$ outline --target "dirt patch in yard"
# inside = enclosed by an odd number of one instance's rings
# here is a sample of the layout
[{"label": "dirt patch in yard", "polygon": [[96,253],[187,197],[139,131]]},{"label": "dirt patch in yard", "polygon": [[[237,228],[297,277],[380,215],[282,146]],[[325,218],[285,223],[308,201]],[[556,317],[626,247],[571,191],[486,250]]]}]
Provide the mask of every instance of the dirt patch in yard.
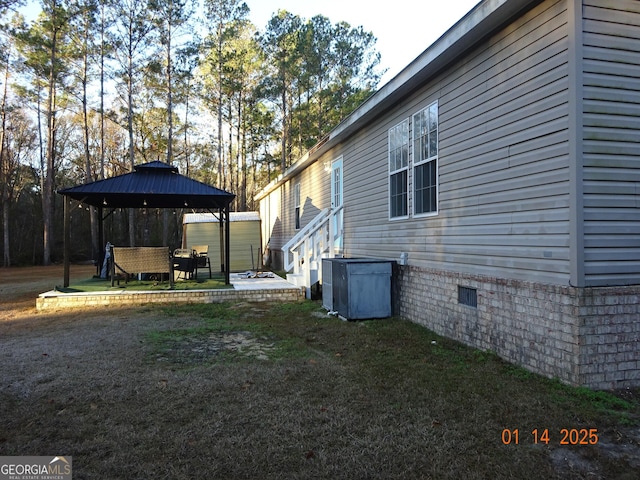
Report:
[{"label": "dirt patch in yard", "polygon": [[[318,479],[429,479],[532,478],[597,479],[637,478],[640,454],[639,406],[634,390],[620,396],[593,394],[544,379],[507,364],[491,354],[469,349],[401,320],[345,322],[326,316],[316,303],[173,305],[36,313],[34,296],[61,281],[61,267],[39,270],[19,269],[8,282],[5,268],[0,273],[0,455],[67,455],[73,457],[74,479],[128,479],[133,478]],[[599,442],[589,445],[560,445],[562,429],[596,429]],[[531,430],[549,429],[550,441],[534,443]],[[519,441],[505,445],[503,432],[518,429]]]},{"label": "dirt patch in yard", "polygon": [[265,338],[258,338],[250,332],[241,331],[233,332],[220,332],[201,334],[169,335],[166,339],[157,341],[159,350],[155,355],[157,362],[164,362],[190,365],[213,362],[225,356],[244,357],[260,360],[269,360],[269,355],[274,349],[274,344]]}]

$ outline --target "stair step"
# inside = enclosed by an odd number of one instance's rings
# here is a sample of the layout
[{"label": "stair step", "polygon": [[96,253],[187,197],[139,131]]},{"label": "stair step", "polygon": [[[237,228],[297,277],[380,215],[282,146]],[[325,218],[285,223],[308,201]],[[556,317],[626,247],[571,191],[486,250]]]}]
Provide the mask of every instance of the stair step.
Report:
[{"label": "stair step", "polygon": [[286,276],[288,281],[290,281],[289,279],[301,278],[303,275],[300,273],[287,273]]},{"label": "stair step", "polygon": [[288,282],[300,287],[306,286],[304,281],[304,276],[301,274],[295,274],[287,273],[286,277]]},{"label": "stair step", "polygon": [[293,285],[300,286],[309,287],[319,281],[319,274],[317,269],[311,269],[310,272],[310,281],[311,285],[306,285],[305,278],[304,274],[300,273],[287,273],[286,277],[289,282],[295,284]]}]

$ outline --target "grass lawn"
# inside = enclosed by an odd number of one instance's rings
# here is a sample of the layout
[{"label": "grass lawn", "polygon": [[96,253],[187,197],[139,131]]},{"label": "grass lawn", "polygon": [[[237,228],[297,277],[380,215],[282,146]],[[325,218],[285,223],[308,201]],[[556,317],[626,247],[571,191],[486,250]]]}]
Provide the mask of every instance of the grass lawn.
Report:
[{"label": "grass lawn", "polygon": [[424,328],[399,319],[346,322],[328,316],[315,301],[292,304],[228,304],[152,306],[108,312],[77,312],[40,315],[22,321],[0,322],[0,455],[68,455],[73,457],[74,479],[168,478],[175,479],[469,479],[587,478],[636,479],[640,468],[640,404],[636,391],[608,393],[570,387],[503,362],[491,353],[477,351],[438,336]]},{"label": "grass lawn", "polygon": [[220,275],[215,275],[211,279],[206,275],[202,274],[195,279],[180,279],[175,281],[172,288],[168,280],[159,281],[155,280],[138,280],[134,278],[126,282],[122,279],[111,286],[111,279],[103,279],[95,277],[77,280],[68,287],[57,286],[56,290],[67,293],[76,292],[92,292],[118,290],[140,291],[161,290],[182,290],[211,289],[232,288],[232,285],[225,285],[224,277]]}]

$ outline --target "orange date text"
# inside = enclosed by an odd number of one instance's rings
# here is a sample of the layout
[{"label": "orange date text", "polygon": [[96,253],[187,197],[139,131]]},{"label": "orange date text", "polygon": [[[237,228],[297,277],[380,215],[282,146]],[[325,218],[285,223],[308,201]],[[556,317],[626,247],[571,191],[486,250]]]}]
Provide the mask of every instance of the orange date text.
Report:
[{"label": "orange date text", "polygon": [[596,445],[599,439],[597,429],[593,428],[588,429],[586,428],[563,428],[558,431],[550,433],[549,428],[540,429],[536,428],[528,432],[523,432],[517,429],[503,429],[501,435],[501,440],[504,445],[518,445],[522,443],[544,444],[547,445],[554,442],[560,445],[577,445],[581,446],[592,445]]}]

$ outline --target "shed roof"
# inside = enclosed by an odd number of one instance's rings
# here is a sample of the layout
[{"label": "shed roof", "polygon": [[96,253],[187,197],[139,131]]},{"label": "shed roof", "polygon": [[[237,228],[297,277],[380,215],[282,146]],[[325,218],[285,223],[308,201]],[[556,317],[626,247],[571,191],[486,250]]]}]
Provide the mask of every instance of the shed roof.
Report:
[{"label": "shed roof", "polygon": [[227,207],[234,199],[236,195],[179,174],[177,167],[158,161],[135,166],[133,172],[86,184],[60,190],[58,193],[69,197],[92,206],[112,208],[195,208],[221,209]]},{"label": "shed roof", "polygon": [[[220,218],[210,213],[201,212],[203,213],[188,213],[183,216],[183,224],[208,223],[218,223]],[[229,217],[229,222],[239,222],[260,221],[259,212],[230,212]]]}]

